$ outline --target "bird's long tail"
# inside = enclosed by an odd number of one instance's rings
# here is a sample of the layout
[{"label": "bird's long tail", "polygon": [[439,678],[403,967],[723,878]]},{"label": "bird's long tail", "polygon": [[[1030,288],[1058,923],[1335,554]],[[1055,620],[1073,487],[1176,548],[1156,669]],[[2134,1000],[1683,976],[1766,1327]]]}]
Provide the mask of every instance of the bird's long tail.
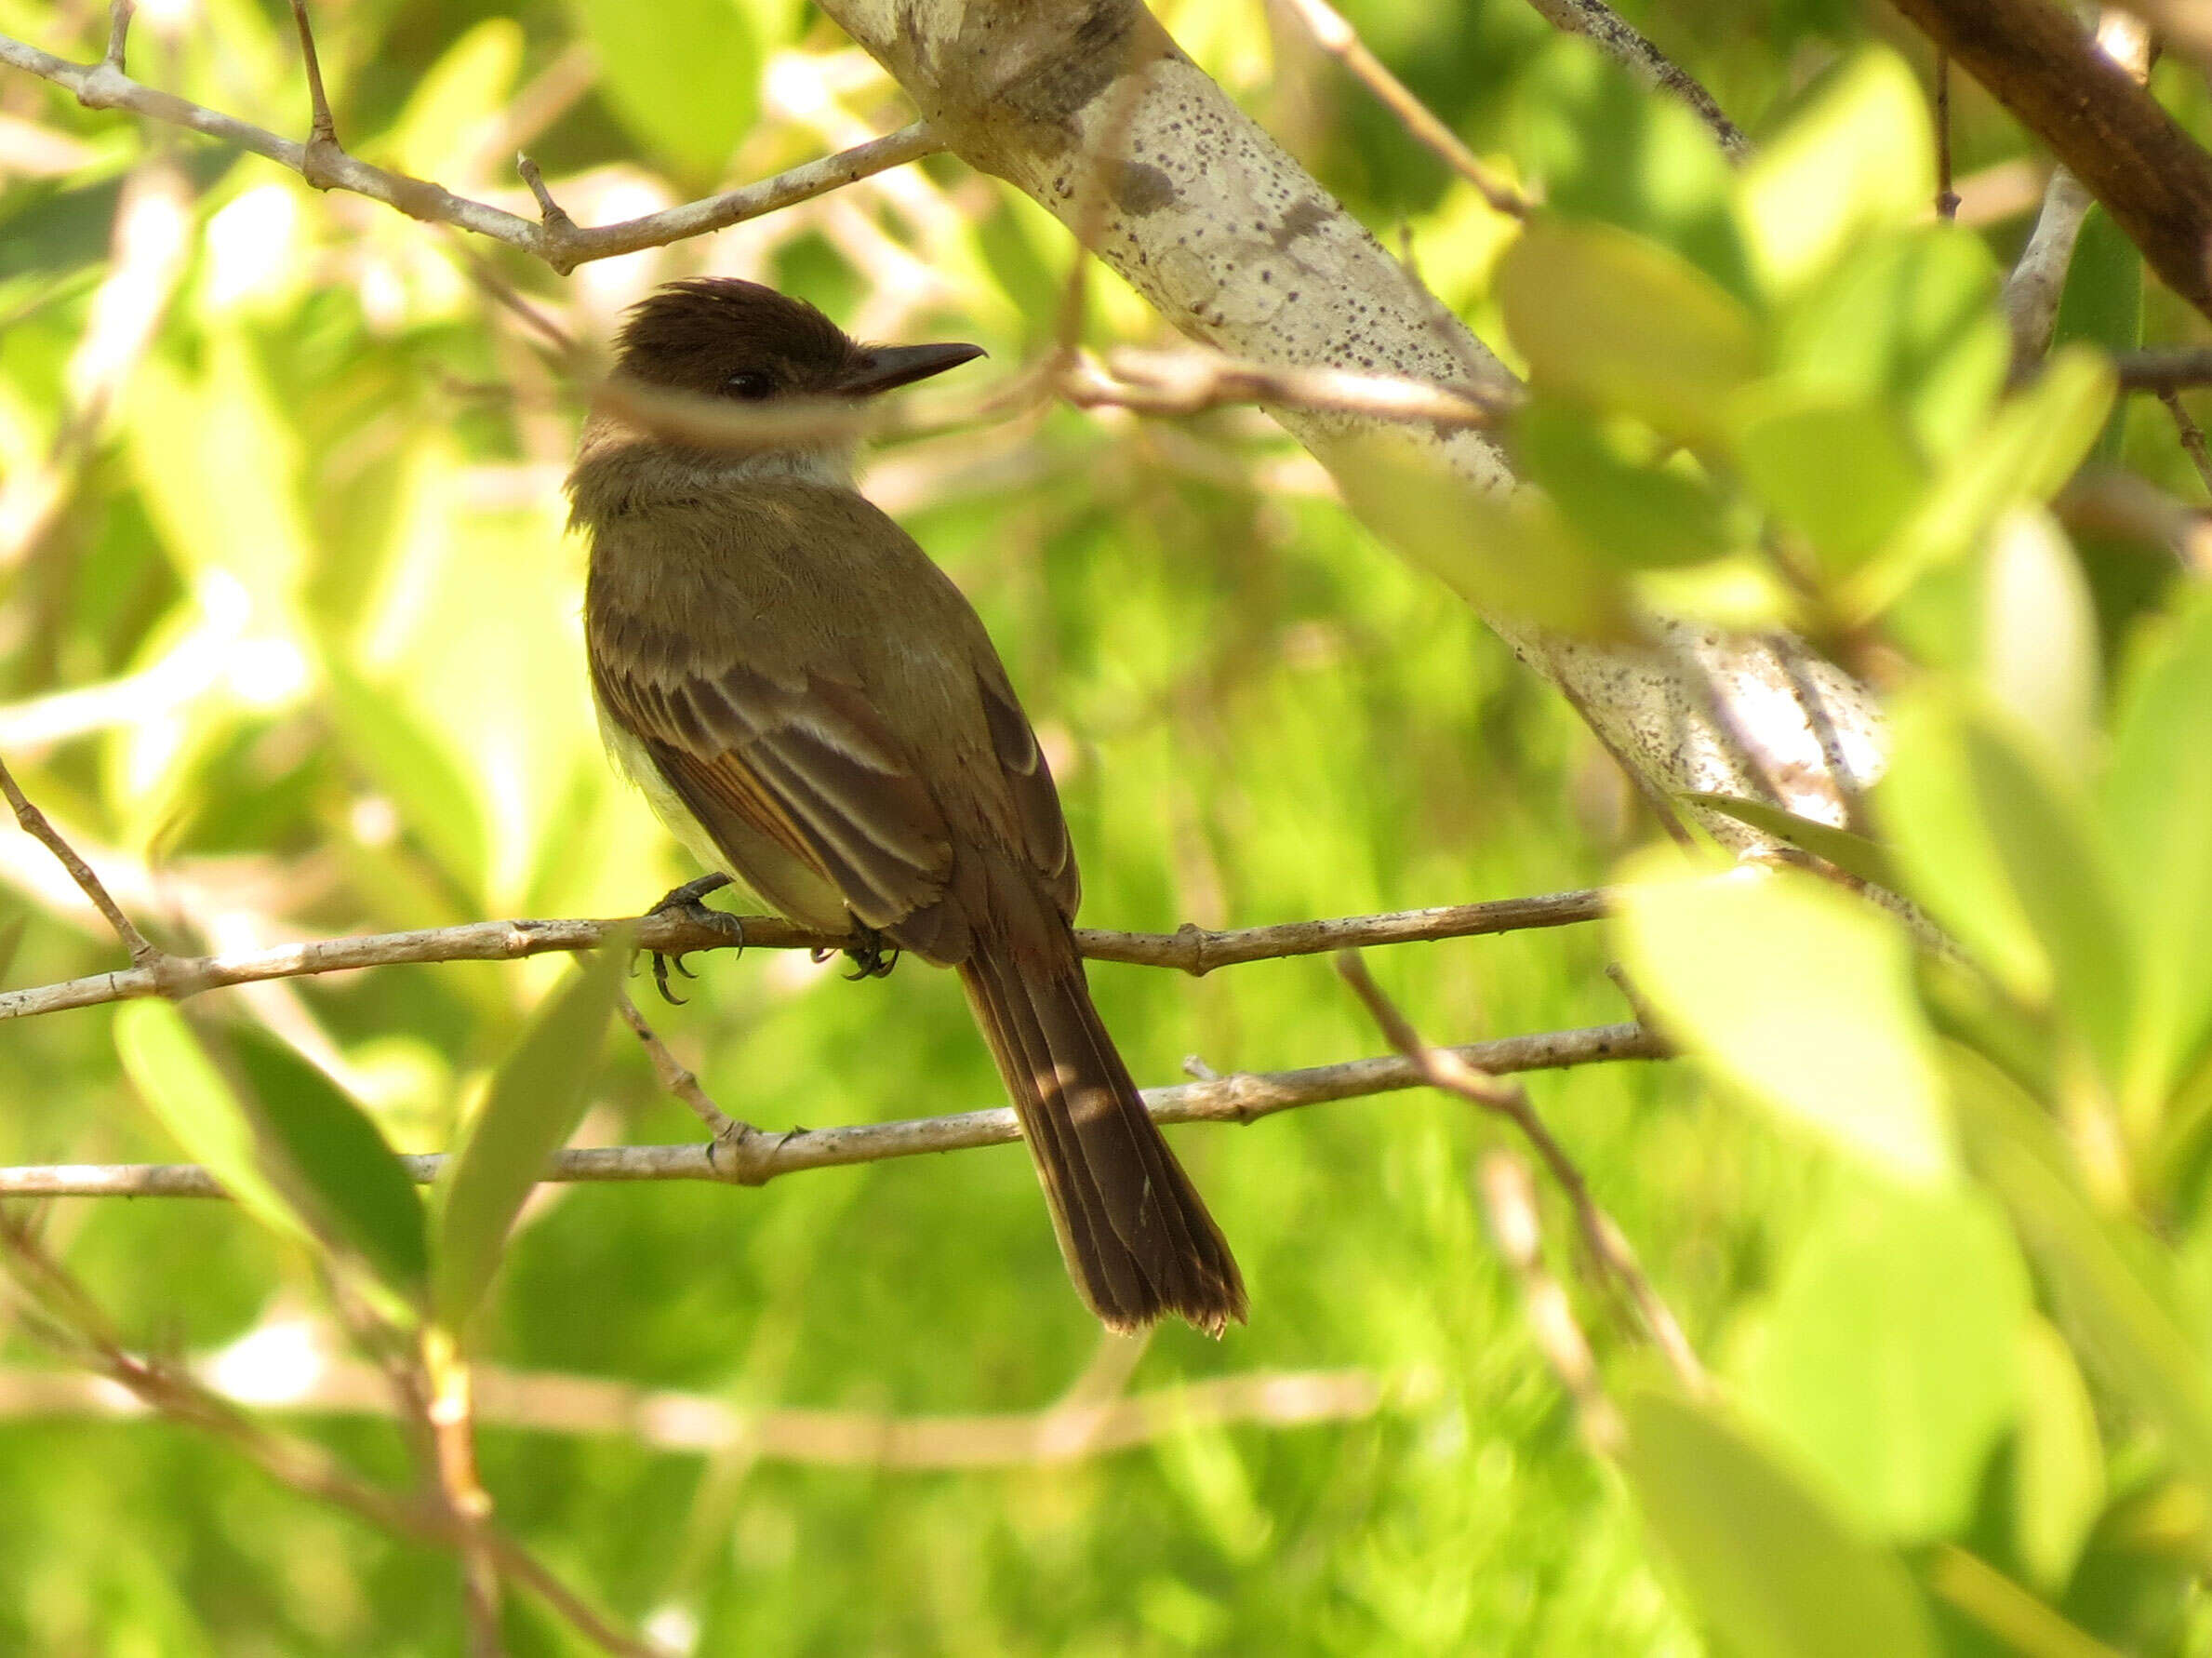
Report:
[{"label": "bird's long tail", "polygon": [[1070,1275],[1091,1310],[1111,1329],[1136,1330],[1172,1313],[1211,1335],[1246,1316],[1246,1290],[1227,1243],[1153,1123],[1095,1009],[1071,940],[1067,948],[1025,954],[1002,942],[987,943],[958,969],[972,1009],[993,1051],[1038,1170]]}]

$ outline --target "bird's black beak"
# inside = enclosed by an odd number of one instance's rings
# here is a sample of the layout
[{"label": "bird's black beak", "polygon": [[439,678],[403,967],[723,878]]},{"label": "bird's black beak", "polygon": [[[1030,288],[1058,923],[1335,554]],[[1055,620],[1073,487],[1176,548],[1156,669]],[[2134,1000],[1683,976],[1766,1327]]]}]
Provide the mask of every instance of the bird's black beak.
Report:
[{"label": "bird's black beak", "polygon": [[911,384],[987,354],[982,348],[969,343],[945,343],[869,347],[857,355],[833,388],[838,395],[867,396]]}]

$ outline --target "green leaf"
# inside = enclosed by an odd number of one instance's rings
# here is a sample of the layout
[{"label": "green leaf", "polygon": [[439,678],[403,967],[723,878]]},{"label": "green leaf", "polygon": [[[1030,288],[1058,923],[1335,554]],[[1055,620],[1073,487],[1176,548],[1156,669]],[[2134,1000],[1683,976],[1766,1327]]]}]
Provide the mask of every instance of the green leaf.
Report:
[{"label": "green leaf", "polygon": [[2011,884],[1967,769],[1964,716],[1952,701],[1924,694],[1902,696],[1890,710],[1891,751],[1888,769],[1872,794],[1871,804],[1908,895],[1920,904],[2018,1001],[2037,1008],[2048,1002],[2053,983],[2053,965]]},{"label": "green leaf", "polygon": [[2076,778],[2087,776],[2097,742],[2101,697],[2098,623],[2093,598],[2079,561],[2056,522],[2043,510],[2021,507],[2000,521],[1992,533],[1983,572],[1977,672],[1991,706],[2001,709],[2039,738],[2041,748]]},{"label": "green leaf", "polygon": [[2111,858],[2083,801],[2052,769],[2032,757],[2025,743],[1992,716],[1968,715],[1960,729],[1969,782],[2007,883],[2055,969],[2055,1010],[2062,1023],[2082,1036],[2109,1085],[2117,1090],[2124,1079],[2133,1010],[2133,937],[2124,923]]},{"label": "green leaf", "polygon": [[2202,760],[2206,733],[2212,731],[2212,596],[2198,591],[2170,625],[2146,635],[2125,677],[2098,814],[2111,839],[2120,894],[2140,943],[2129,1095],[2162,1102],[2212,1040],[2212,769]]},{"label": "green leaf", "polygon": [[250,1114],[177,1007],[169,1002],[151,998],[127,1003],[114,1015],[114,1036],[125,1072],[161,1125],[193,1160],[204,1166],[242,1208],[273,1231],[302,1241],[312,1240],[312,1229],[264,1172]]},{"label": "green leaf", "polygon": [[2014,1531],[2018,1555],[2038,1586],[2053,1594],[2063,1588],[2105,1504],[2107,1489],[2104,1453],[2093,1402],[2072,1353],[2057,1330],[2045,1319],[2032,1316],[2022,1325],[2018,1343],[2021,1373],[2021,1406],[2013,1458]]},{"label": "green leaf", "polygon": [[439,1324],[459,1335],[488,1289],[513,1221],[553,1153],[566,1142],[580,1119],[629,950],[626,941],[611,941],[593,955],[539,1010],[494,1077],[487,1096],[444,1170],[433,1198],[433,1301]]},{"label": "green leaf", "polygon": [[460,169],[503,114],[524,59],[524,28],[512,19],[493,17],[461,33],[420,78],[379,149],[389,149],[393,167],[420,178],[447,178]]},{"label": "green leaf", "polygon": [[1815,1468],[1855,1519],[1877,1533],[1912,1542],[1955,1532],[1972,1515],[1987,1456],[2014,1416],[2020,1381],[2015,1369],[1992,1357],[2007,1352],[2032,1305],[2027,1273],[2003,1221],[1969,1191],[1919,1194],[1859,1188],[1825,1206],[1786,1268],[1744,1374],[1747,1403]]},{"label": "green leaf", "polygon": [[1846,576],[1897,531],[1926,484],[1926,473],[1891,413],[1871,404],[1844,402],[1816,394],[1793,393],[1779,398],[1759,398],[1757,407],[1739,414],[1734,454],[1747,484],[1786,527],[1808,542],[1830,576]]},{"label": "green leaf", "polygon": [[1950,1133],[1926,1027],[1911,989],[1908,945],[1895,919],[1804,872],[1745,867],[1718,876],[1695,876],[1673,855],[1661,853],[1636,860],[1624,871],[1614,928],[1630,972],[1668,1029],[1704,1067],[1770,1109],[1902,1182],[1923,1185],[1942,1183],[1952,1170]]},{"label": "green leaf", "polygon": [[1945,460],[1979,434],[2006,375],[2011,343],[1995,301],[2000,272],[1979,235],[1959,226],[1937,224],[1873,237],[1780,311],[1774,332],[1774,384],[1812,399],[1885,408],[1899,421],[1926,457]]},{"label": "green leaf", "polygon": [[1627,457],[1589,415],[1539,398],[1515,414],[1512,435],[1526,476],[1545,489],[1561,515],[1597,555],[1629,568],[1665,567],[1703,562],[1729,550],[1724,504],[1709,485],[1686,471]]},{"label": "green leaf", "polygon": [[1749,262],[1733,211],[1735,174],[1704,126],[1679,100],[1652,90],[1591,42],[1571,35],[1554,34],[1519,81],[1513,115],[1518,148],[1526,154],[1529,176],[1541,181],[1547,208],[1565,219],[1604,221],[1672,249],[1740,300],[1756,300]]},{"label": "green leaf", "polygon": [[232,1035],[229,1045],[247,1091],[247,1103],[309,1212],[323,1223],[323,1230],[359,1253],[383,1283],[420,1305],[428,1293],[429,1262],[423,1209],[413,1182],[366,1115],[317,1068],[260,1030],[243,1029]]},{"label": "green leaf", "polygon": [[644,6],[630,0],[574,0],[584,32],[599,58],[602,93],[619,118],[640,139],[675,165],[696,185],[718,180],[736,143],[755,121],[762,54],[753,20],[734,0],[658,0]]},{"label": "green leaf", "polygon": [[1510,336],[1527,360],[1534,387],[1606,412],[1632,414],[1671,436],[1694,442],[1718,432],[1726,400],[1755,371],[1757,353],[1752,320],[1745,306],[1676,253],[1610,226],[1539,217],[1504,255],[1495,287]]},{"label": "green leaf", "polygon": [[2046,1281],[2064,1326],[2078,1331],[2081,1349],[2108,1380],[2164,1429],[2167,1448],[2200,1489],[2212,1489],[2212,1367],[2189,1332],[2165,1250],[2137,1227],[2098,1212],[2082,1191],[2072,1157],[2044,1109],[1993,1065],[1972,1050],[1950,1044],[1943,1055],[1967,1153],[1979,1176],[2004,1202],[2015,1231]]},{"label": "green leaf", "polygon": [[1690,790],[1676,796],[1685,802],[1731,817],[1774,838],[1827,861],[1842,871],[1878,887],[1895,889],[1898,877],[1886,849],[1871,839],[1836,826],[1793,814],[1763,801]]},{"label": "green leaf", "polygon": [[1621,1466],[1650,1530],[1680,1572],[1697,1609],[1727,1651],[1740,1658],[1929,1658],[1936,1651],[1924,1602],[1896,1558],[1857,1537],[1822,1500],[1713,1411],[1647,1392],[1631,1397],[1625,1406],[1630,1436]]},{"label": "green leaf", "polygon": [[2042,378],[2002,408],[1980,440],[1959,452],[1896,537],[1846,589],[1840,602],[1850,614],[1869,618],[1878,615],[1930,568],[1962,556],[1979,544],[1995,520],[2015,504],[2046,501],[2071,478],[2094,443],[2115,397],[2115,381],[2109,359],[2087,347],[2072,346],[2053,354]]},{"label": "green leaf", "polygon": [[[2112,354],[2136,349],[2142,343],[2143,263],[2140,252],[2100,205],[2093,203],[2078,233],[2053,329],[2054,345],[2080,340]],[[2126,409],[2122,402],[2108,420],[2093,452],[2095,459],[2109,462],[2118,461]]]},{"label": "green leaf", "polygon": [[1801,286],[1872,231],[1902,226],[1926,210],[1935,193],[1934,144],[1926,98],[1912,71],[1894,50],[1868,46],[1844,63],[1782,131],[1766,141],[1741,177],[1739,219],[1756,267],[1770,292],[1780,294]]},{"label": "green leaf", "polygon": [[1596,559],[1563,520],[1556,507],[1531,490],[1492,495],[1476,490],[1438,467],[1400,437],[1384,436],[1353,439],[1330,459],[1331,469],[1359,520],[1414,564],[1441,579],[1483,614],[1538,623],[1581,637],[1616,637],[1626,630],[1626,591],[1619,572]]}]

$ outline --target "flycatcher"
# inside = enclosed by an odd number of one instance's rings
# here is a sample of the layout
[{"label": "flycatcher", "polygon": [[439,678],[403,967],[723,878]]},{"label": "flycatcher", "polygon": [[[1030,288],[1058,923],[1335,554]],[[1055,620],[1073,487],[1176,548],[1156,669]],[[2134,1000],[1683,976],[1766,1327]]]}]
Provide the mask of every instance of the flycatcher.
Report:
[{"label": "flycatcher", "polygon": [[[1072,930],[1080,895],[1077,869],[1052,777],[999,658],[971,606],[909,536],[854,488],[849,438],[742,449],[698,448],[600,413],[587,424],[567,488],[591,548],[585,618],[591,679],[609,751],[687,847],[788,917],[830,932],[865,930],[929,962],[954,968],[1017,1111],[1073,1284],[1105,1325],[1126,1330],[1174,1313],[1211,1334],[1246,1317],[1246,1291],[1226,1241],[1153,1122],[1091,1000]],[[619,374],[641,384],[771,408],[788,400],[867,397],[936,374],[983,354],[972,344],[865,346],[810,305],[743,280],[694,278],[662,287],[634,309],[619,341]]]}]

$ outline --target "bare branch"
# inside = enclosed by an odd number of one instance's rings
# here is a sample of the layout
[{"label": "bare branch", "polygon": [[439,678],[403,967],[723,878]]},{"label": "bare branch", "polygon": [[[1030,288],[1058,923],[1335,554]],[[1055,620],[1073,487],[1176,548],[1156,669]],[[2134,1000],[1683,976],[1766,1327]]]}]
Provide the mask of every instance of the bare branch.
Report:
[{"label": "bare branch", "polygon": [[[42,986],[0,992],[0,1021],[159,995],[180,997],[231,985],[407,963],[514,960],[537,955],[599,949],[620,929],[631,929],[636,948],[671,955],[734,947],[728,931],[673,913],[636,919],[492,920],[436,929],[311,942],[217,956],[183,958]],[[1168,935],[1077,929],[1078,947],[1090,959],[1176,969],[1199,977],[1222,966],[1362,946],[1443,940],[1587,922],[1605,913],[1604,892],[1585,889],[1553,895],[1208,932],[1189,925]],[[746,946],[755,948],[840,949],[855,942],[772,916],[741,917]]]},{"label": "bare branch", "polygon": [[1661,53],[1648,39],[1600,0],[1529,0],[1533,7],[1557,29],[1587,37],[1644,82],[1681,100],[1711,130],[1719,147],[1730,161],[1739,164],[1749,158],[1752,146],[1744,132],[1728,117],[1704,86]]},{"label": "bare branch", "polygon": [[[735,1147],[717,1143],[570,1149],[555,1154],[540,1178],[552,1183],[689,1180],[755,1185],[790,1173],[1006,1144],[1020,1138],[1014,1111],[1002,1107],[934,1117],[780,1132],[738,1126]],[[1199,1122],[1250,1123],[1287,1110],[1431,1085],[1427,1073],[1400,1054],[1274,1073],[1239,1073],[1214,1079],[1142,1090],[1149,1113],[1162,1125]],[[1638,1023],[1618,1023],[1432,1050],[1489,1076],[1619,1061],[1667,1059],[1672,1051],[1660,1036]],[[220,1198],[228,1195],[197,1165],[27,1165],[0,1170],[0,1197],[119,1197]],[[419,1184],[435,1181],[445,1154],[404,1156],[400,1160]]]},{"label": "bare branch", "polygon": [[127,947],[137,969],[146,973],[151,981],[160,979],[157,963],[165,954],[148,941],[114,902],[97,875],[74,851],[37,807],[26,797],[4,762],[0,762],[0,795],[4,795],[21,827],[48,849]]},{"label": "bare branch", "polygon": [[1397,117],[1407,132],[1474,187],[1495,211],[1524,219],[1532,208],[1526,195],[1486,165],[1365,46],[1348,20],[1325,0],[1286,0],[1321,49],[1336,59]]},{"label": "bare branch", "polygon": [[1596,1202],[1581,1172],[1540,1118],[1520,1084],[1501,1081],[1497,1072],[1468,1058],[1468,1050],[1431,1048],[1372,978],[1356,952],[1345,951],[1336,956],[1338,969],[1386,1036],[1424,1082],[1508,1118],[1535,1150],[1571,1202],[1586,1250],[1602,1273],[1619,1284],[1686,1388],[1699,1393],[1708,1385],[1704,1371],[1672,1312],[1647,1279],[1625,1235]]},{"label": "bare branch", "polygon": [[1477,1190],[1493,1241],[1519,1280],[1531,1337],[1576,1406],[1578,1420],[1591,1446],[1602,1455],[1615,1455],[1626,1442],[1625,1425],[1602,1385],[1590,1344],[1577,1323],[1566,1290],[1547,1269],[1542,1259],[1541,1228],[1533,1182],[1526,1167],[1508,1152],[1493,1149],[1483,1157],[1477,1172]]},{"label": "bare branch", "polygon": [[452,225],[523,249],[564,274],[580,264],[701,235],[804,201],[940,150],[943,145],[922,122],[740,189],[608,225],[581,228],[566,221],[538,223],[500,207],[456,194],[441,185],[365,163],[343,150],[325,127],[329,114],[303,13],[297,5],[317,125],[306,144],[133,80],[121,68],[121,29],[111,39],[109,56],[95,64],[79,64],[0,35],[0,61],[64,87],[87,109],[122,111],[186,129],[266,158],[300,175],[316,188],[358,194],[423,221]]},{"label": "bare branch", "polygon": [[2212,494],[2212,452],[2208,452],[2205,434],[2184,408],[2179,391],[2168,389],[2158,394],[2175,423],[2180,445],[2194,467],[2208,494]]},{"label": "bare branch", "polygon": [[1935,57],[1935,81],[1934,110],[1937,143],[1938,186],[1935,206],[1938,217],[1947,222],[1956,221],[1962,198],[1954,187],[1952,123],[1951,60],[1949,53],[1939,48]]},{"label": "bare branch", "polygon": [[627,993],[618,991],[616,1008],[619,1015],[639,1039],[662,1087],[695,1113],[717,1143],[733,1144],[757,1130],[725,1115],[706,1093],[696,1074],[681,1064],[643,1017]]},{"label": "bare branch", "polygon": [[[799,1408],[745,1409],[720,1396],[646,1388],[608,1378],[475,1367],[475,1418],[481,1425],[547,1434],[619,1437],[659,1451],[698,1455],[741,1450],[751,1456],[788,1464],[930,1471],[1067,1464],[1109,1455],[1201,1425],[1241,1424],[1274,1429],[1367,1419],[1391,1406],[1403,1392],[1361,1371],[1248,1372],[1190,1382],[1126,1397],[1100,1397],[1080,1391],[1036,1411],[910,1416],[859,1411]],[[145,1410],[133,1397],[96,1375],[18,1368],[0,1371],[0,1421],[45,1417],[127,1417]],[[212,1376],[201,1379],[207,1390],[264,1413],[386,1418],[393,1410],[374,1367],[333,1359],[320,1368],[311,1384],[274,1402],[227,1393]]]},{"label": "bare branch", "polygon": [[2120,389],[2126,392],[2169,393],[2212,385],[2212,347],[2144,349],[2114,354],[2113,362]]},{"label": "bare branch", "polygon": [[1057,378],[1059,393],[1077,407],[1116,406],[1149,414],[1188,415],[1229,405],[1252,403],[1358,414],[1379,419],[1429,421],[1450,427],[1492,427],[1523,400],[1518,388],[1500,383],[1441,386],[1403,377],[1328,368],[1297,368],[1259,363],[1194,350],[1163,352],[1123,349],[1110,354],[1104,366],[1079,354]]}]

